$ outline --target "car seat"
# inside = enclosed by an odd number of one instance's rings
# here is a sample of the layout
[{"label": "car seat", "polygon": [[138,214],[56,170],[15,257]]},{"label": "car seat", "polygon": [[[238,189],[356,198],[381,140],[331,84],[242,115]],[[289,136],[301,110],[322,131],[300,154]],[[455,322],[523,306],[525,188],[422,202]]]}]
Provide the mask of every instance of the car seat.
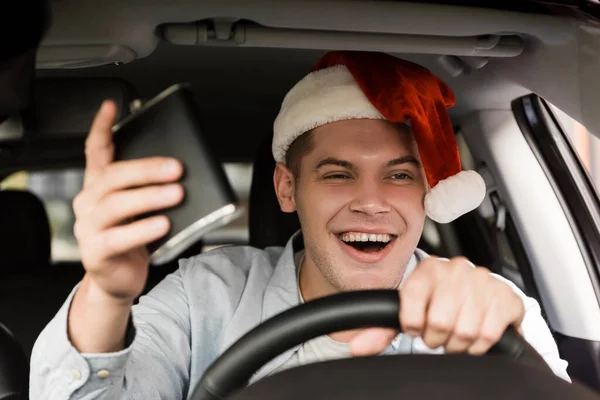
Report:
[{"label": "car seat", "polygon": [[291,236],[300,229],[300,224],[296,213],[285,213],[281,211],[273,185],[273,175],[276,164],[271,151],[272,136],[268,136],[259,145],[253,164],[253,173],[249,199],[249,245],[262,249],[271,246],[285,246]]},{"label": "car seat", "polygon": [[80,263],[51,264],[51,235],[49,221],[43,204],[39,198],[30,192],[15,190],[0,191],[0,254],[2,258],[0,265],[0,321],[7,326],[23,347],[25,354],[29,358],[32,347],[40,332],[56,313],[73,288],[83,277],[84,271]]}]

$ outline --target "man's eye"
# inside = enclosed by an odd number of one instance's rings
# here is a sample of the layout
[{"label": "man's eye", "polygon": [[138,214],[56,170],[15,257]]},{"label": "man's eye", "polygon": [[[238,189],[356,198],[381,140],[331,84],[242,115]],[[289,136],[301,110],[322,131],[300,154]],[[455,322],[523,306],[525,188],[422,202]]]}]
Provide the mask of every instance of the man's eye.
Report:
[{"label": "man's eye", "polygon": [[412,178],[407,174],[403,173],[398,173],[391,175],[391,177],[394,180],[403,180]]},{"label": "man's eye", "polygon": [[325,176],[324,175],[324,179],[333,180],[338,180],[351,179],[349,178],[351,177],[346,174],[333,173]]}]

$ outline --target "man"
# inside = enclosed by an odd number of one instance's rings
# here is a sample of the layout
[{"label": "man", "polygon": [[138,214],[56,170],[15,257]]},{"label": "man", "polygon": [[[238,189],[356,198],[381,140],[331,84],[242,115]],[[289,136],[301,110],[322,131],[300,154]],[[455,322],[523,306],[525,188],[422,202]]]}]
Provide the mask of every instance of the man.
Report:
[{"label": "man", "polygon": [[283,212],[297,211],[302,229],[282,248],[227,247],[181,261],[180,267],[132,307],[133,300],[142,292],[148,268],[148,255],[144,245],[167,233],[168,221],[160,216],[126,224],[133,216],[177,204],[184,194],[176,181],[183,171],[177,161],[158,158],[114,163],[110,128],[115,120],[115,105],[109,101],[100,108],[86,143],[87,160],[84,187],[73,203],[76,215],[75,232],[87,274],[37,340],[32,356],[31,393],[33,399],[185,398],[207,368],[227,348],[249,330],[269,318],[300,303],[343,291],[378,288],[399,289],[401,334],[386,328],[333,333],[310,341],[281,355],[258,371],[254,380],[293,366],[326,359],[384,353],[433,352],[464,352],[483,355],[511,324],[519,330],[560,377],[570,380],[538,305],[509,282],[460,258],[440,261],[416,249],[426,216],[445,223],[477,207],[486,193],[482,180],[474,171],[461,171],[457,148],[446,107],[454,105],[454,95],[444,83],[422,67],[380,53],[332,52],[319,61],[313,72],[299,82],[286,96],[274,126],[273,155],[277,162],[273,184]]}]

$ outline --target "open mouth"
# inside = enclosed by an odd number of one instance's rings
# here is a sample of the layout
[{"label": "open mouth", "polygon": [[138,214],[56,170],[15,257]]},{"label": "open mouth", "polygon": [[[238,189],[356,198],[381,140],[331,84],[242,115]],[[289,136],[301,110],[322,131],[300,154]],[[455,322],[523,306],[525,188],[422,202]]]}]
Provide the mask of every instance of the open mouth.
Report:
[{"label": "open mouth", "polygon": [[367,253],[375,253],[383,250],[395,239],[396,235],[386,234],[373,234],[357,232],[346,232],[339,235],[338,236],[343,243],[359,251]]}]

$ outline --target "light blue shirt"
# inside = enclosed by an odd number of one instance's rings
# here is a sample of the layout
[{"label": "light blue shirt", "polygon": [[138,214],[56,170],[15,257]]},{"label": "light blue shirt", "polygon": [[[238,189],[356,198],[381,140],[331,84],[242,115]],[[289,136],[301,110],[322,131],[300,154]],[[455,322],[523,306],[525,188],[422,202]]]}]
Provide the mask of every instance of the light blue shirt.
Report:
[{"label": "light blue shirt", "polygon": [[[283,247],[260,249],[245,246],[224,247],[182,261],[177,271],[168,276],[132,308],[132,323],[125,349],[116,353],[80,354],[71,344],[67,335],[67,316],[76,286],[59,311],[40,334],[32,350],[30,381],[30,399],[36,400],[95,399],[185,399],[202,376],[207,367],[226,349],[244,334],[265,320],[300,303],[297,290],[297,277],[293,254],[302,249],[301,235],[296,235]],[[523,299],[526,311],[522,326],[525,338],[544,358],[556,375],[570,381],[566,371],[567,363],[559,357],[558,350],[536,300],[527,296],[513,284],[500,276],[494,275],[508,284]],[[443,353],[443,349],[429,349],[420,338],[414,339],[400,333],[383,354],[430,353]],[[298,346],[280,355],[261,368],[253,378],[253,382],[269,374],[291,357]],[[417,249],[406,269],[404,280],[427,254]]]}]

